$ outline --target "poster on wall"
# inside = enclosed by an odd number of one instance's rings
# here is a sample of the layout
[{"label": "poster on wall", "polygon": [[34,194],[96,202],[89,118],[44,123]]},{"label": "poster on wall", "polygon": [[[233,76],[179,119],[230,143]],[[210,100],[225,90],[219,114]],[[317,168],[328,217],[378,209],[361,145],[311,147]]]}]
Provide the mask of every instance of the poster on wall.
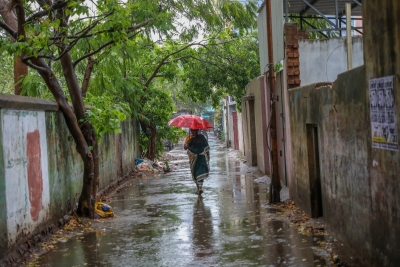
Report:
[{"label": "poster on wall", "polygon": [[398,136],[396,120],[396,106],[395,99],[394,76],[389,76],[375,79],[370,79],[369,83],[370,99],[370,112],[372,136],[372,147],[376,148],[392,150],[398,151]]}]

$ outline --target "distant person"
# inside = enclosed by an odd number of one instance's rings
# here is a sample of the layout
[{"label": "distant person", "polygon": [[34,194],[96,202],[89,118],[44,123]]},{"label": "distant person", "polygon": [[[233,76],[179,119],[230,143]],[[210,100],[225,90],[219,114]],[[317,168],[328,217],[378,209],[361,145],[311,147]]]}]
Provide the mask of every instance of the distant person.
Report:
[{"label": "distant person", "polygon": [[203,192],[203,185],[204,179],[208,177],[209,171],[209,162],[210,156],[209,151],[210,149],[206,138],[198,133],[200,131],[197,129],[190,129],[191,135],[192,137],[184,144],[184,148],[187,152],[189,158],[190,168],[193,180],[196,184],[197,188],[196,194],[201,195]]}]

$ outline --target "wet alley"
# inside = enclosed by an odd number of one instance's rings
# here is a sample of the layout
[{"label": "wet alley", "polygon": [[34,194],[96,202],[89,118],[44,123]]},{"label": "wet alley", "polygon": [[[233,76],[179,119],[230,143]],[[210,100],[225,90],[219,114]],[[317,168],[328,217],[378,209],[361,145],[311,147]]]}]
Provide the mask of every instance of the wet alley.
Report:
[{"label": "wet alley", "polygon": [[[130,180],[112,199],[111,204],[117,217],[93,223],[100,231],[82,234],[59,244],[50,252],[41,257],[36,263],[40,266],[58,266],[62,267],[79,266],[322,266],[331,266],[330,261],[321,256],[325,253],[319,248],[318,243],[328,237],[306,235],[302,234],[287,221],[278,220],[273,216],[277,209],[267,204],[268,196],[268,177],[255,177],[252,173],[255,169],[247,167],[234,151],[229,151],[211,135],[209,141],[211,149],[210,177],[204,182],[204,194],[199,198],[195,193],[196,187],[191,178],[187,156],[181,145],[168,152],[176,159],[169,164],[177,164],[177,170],[164,174]],[[283,197],[288,193],[283,190]]]}]

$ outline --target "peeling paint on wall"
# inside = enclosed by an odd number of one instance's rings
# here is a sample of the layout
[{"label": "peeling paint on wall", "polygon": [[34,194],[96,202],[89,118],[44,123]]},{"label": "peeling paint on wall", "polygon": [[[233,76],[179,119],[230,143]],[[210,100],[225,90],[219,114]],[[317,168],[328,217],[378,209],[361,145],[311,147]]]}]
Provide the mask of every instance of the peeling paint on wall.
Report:
[{"label": "peeling paint on wall", "polygon": [[4,154],[5,174],[7,219],[8,239],[9,244],[14,243],[18,235],[30,233],[38,225],[47,219],[49,203],[49,188],[47,164],[48,164],[47,154],[40,151],[47,151],[45,119],[45,111],[31,111],[9,110],[1,109],[1,122],[3,126],[2,130],[3,138],[2,142]]},{"label": "peeling paint on wall", "polygon": [[30,211],[33,221],[37,222],[42,206],[43,180],[42,177],[41,156],[40,141],[40,134],[38,130],[27,133],[26,141],[27,145],[26,153],[27,157],[27,165],[28,187],[29,191]]}]

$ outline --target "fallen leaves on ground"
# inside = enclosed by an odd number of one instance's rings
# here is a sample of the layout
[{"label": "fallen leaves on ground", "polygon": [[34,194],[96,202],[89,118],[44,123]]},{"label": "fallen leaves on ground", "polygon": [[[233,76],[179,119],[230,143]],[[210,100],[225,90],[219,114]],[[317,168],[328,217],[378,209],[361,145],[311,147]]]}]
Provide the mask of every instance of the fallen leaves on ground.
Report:
[{"label": "fallen leaves on ground", "polygon": [[324,228],[324,225],[319,221],[311,218],[307,216],[305,212],[295,205],[294,201],[288,200],[274,206],[279,210],[276,213],[280,219],[285,220],[290,220],[291,224],[297,227],[299,232],[306,235],[314,235],[319,236],[324,235],[328,235]]},{"label": "fallen leaves on ground", "polygon": [[85,233],[92,232],[96,232],[91,226],[91,221],[87,220],[85,221],[82,219],[74,217],[70,217],[69,222],[65,224],[62,228],[58,230],[51,236],[49,240],[42,242],[40,250],[35,253],[31,254],[29,262],[26,262],[25,265],[31,267],[36,267],[40,266],[38,263],[40,256],[58,247],[56,245],[62,242],[66,242],[72,237],[76,235],[79,236],[83,235]]},{"label": "fallen leaves on ground", "polygon": [[[328,236],[329,234],[325,229],[321,219],[314,219],[307,216],[305,212],[295,205],[294,201],[288,200],[278,204],[272,205],[278,209],[275,213],[276,219],[283,220],[289,220],[291,223],[291,225],[297,227],[299,233],[310,236]],[[327,252],[327,256],[321,257],[331,261],[331,266],[335,267],[338,266],[345,267],[345,266],[338,257],[335,253],[332,241],[324,240],[326,241],[316,241],[319,247]],[[302,238],[302,242],[305,242],[306,240]],[[266,218],[270,220],[272,218]]]}]

